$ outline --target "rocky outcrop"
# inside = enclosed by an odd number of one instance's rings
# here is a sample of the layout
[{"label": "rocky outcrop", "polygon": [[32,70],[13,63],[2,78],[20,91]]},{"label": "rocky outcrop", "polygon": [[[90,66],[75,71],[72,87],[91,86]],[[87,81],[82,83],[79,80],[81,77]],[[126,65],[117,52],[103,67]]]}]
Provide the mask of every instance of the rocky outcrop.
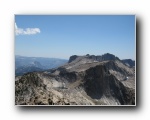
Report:
[{"label": "rocky outcrop", "polygon": [[38,76],[38,73],[29,73],[23,76],[19,80],[15,81],[15,104],[18,105],[68,105],[70,104],[67,99],[63,98],[63,95],[59,92],[53,89],[48,90],[48,85],[51,83],[47,84],[46,85],[45,81]]},{"label": "rocky outcrop", "polygon": [[68,62],[69,63],[75,60],[78,56],[76,55],[72,55],[74,56],[71,56]]}]

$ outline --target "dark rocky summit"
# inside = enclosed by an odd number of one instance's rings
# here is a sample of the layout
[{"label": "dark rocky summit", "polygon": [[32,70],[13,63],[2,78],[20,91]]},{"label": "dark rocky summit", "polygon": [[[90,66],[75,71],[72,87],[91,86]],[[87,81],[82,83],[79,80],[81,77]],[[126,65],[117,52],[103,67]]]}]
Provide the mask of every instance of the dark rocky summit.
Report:
[{"label": "dark rocky summit", "polygon": [[68,62],[69,63],[75,60],[78,56],[76,55],[72,55],[74,56],[71,56]]},{"label": "dark rocky summit", "polygon": [[26,74],[22,76],[16,77],[15,86],[15,104],[18,105],[135,105],[135,79],[134,68],[130,67],[125,64],[117,57],[113,55],[109,54],[105,54],[101,56],[96,56],[88,54],[84,56],[79,56],[75,55],[70,57],[69,63],[57,68],[42,72],[34,72]]},{"label": "dark rocky summit", "polygon": [[[86,56],[82,56],[82,57],[84,57],[91,60],[99,61],[100,62],[110,60],[118,60],[120,59],[112,54],[108,53],[105,54],[101,56],[89,55],[88,53]],[[81,57],[81,56],[73,55],[74,56],[71,56],[68,62],[69,63],[75,60],[76,58]]]}]

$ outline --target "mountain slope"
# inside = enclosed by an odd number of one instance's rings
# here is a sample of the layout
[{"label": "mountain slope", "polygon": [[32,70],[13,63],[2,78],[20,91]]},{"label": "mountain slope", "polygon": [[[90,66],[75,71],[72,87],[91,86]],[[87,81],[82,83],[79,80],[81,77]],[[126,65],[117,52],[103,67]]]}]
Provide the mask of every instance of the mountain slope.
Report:
[{"label": "mountain slope", "polygon": [[134,61],[130,59],[125,59],[121,61],[123,62],[123,63],[130,67],[134,67],[135,65],[135,61]]},{"label": "mountain slope", "polygon": [[135,79],[134,70],[123,63],[119,58],[115,57],[109,57],[109,55],[102,60],[98,60],[89,55],[87,56],[78,56],[75,58],[70,58],[69,63],[57,68],[53,69],[43,72],[37,72],[29,73],[20,77],[16,77],[15,86],[15,104],[18,105],[28,105],[26,104],[33,105],[135,105]]}]

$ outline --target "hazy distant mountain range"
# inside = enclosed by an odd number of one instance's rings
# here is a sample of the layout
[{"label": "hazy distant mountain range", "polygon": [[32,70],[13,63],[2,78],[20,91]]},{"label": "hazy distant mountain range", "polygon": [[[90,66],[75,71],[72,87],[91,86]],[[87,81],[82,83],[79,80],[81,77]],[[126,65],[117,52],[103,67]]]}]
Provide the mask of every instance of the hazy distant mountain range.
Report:
[{"label": "hazy distant mountain range", "polygon": [[15,75],[22,75],[29,72],[37,71],[41,71],[57,67],[62,65],[68,62],[68,60],[55,58],[51,58],[35,57],[28,57],[16,55],[15,58]]}]

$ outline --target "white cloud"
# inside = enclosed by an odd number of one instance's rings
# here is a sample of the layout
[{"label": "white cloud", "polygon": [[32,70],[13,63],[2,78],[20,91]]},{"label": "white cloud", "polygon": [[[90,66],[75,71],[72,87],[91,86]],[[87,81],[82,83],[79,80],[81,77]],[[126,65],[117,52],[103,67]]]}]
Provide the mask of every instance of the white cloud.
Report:
[{"label": "white cloud", "polygon": [[18,35],[33,35],[41,32],[39,28],[28,28],[24,29],[22,28],[18,28],[16,22],[15,25],[15,34]]}]

